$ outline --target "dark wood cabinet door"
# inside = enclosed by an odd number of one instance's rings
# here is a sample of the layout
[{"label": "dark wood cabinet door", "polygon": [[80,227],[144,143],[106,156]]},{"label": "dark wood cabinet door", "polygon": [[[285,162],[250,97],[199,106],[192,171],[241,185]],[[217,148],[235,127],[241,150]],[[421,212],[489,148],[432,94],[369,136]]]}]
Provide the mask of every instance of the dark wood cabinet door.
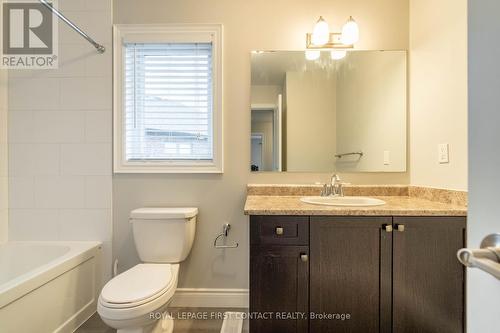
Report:
[{"label": "dark wood cabinet door", "polygon": [[362,333],[391,332],[391,262],[392,232],[384,230],[386,225],[392,226],[392,217],[311,217],[310,222],[310,312],[317,314],[349,314],[350,318],[345,320],[339,319],[310,319],[310,332]]},{"label": "dark wood cabinet door", "polygon": [[[252,246],[250,256],[250,313],[258,312],[263,315],[270,315],[271,317],[250,320],[250,333],[308,333],[308,323],[307,316],[309,309],[309,251],[308,246]],[[298,316],[294,318],[282,316],[298,313],[306,314],[303,316]]]},{"label": "dark wood cabinet door", "polygon": [[[457,261],[456,252],[465,245],[465,217],[394,217],[393,249],[393,333],[458,333],[464,331],[464,309],[465,305],[464,286],[464,267]],[[398,231],[398,225],[404,226]]]}]

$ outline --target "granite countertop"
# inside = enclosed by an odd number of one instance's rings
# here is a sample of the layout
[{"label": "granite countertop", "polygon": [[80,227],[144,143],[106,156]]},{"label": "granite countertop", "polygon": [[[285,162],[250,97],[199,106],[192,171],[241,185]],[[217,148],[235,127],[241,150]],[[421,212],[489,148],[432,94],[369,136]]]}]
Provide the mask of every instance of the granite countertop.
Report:
[{"label": "granite countertop", "polygon": [[467,216],[467,205],[454,202],[445,202],[437,200],[431,200],[427,197],[421,197],[410,195],[401,195],[401,192],[394,195],[368,195],[371,197],[383,200],[387,203],[381,206],[363,207],[353,207],[325,206],[309,204],[301,202],[300,198],[304,195],[277,195],[274,193],[267,195],[264,193],[255,194],[250,190],[246,200],[244,211],[246,215],[312,215],[335,216],[441,216]]}]

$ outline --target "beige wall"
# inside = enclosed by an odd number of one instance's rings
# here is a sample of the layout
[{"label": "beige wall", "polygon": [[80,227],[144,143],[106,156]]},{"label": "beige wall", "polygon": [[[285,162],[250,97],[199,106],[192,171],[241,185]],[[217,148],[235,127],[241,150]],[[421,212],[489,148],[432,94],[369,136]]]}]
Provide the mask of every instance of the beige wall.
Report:
[{"label": "beige wall", "polygon": [[[410,0],[410,122],[411,184],[458,189],[467,189],[467,36],[467,0]],[[450,148],[450,164],[438,164],[438,147],[439,143],[448,143]]]},{"label": "beige wall", "polygon": [[334,157],[336,150],[336,80],[335,75],[323,70],[315,71],[293,72],[286,72],[286,103],[287,107],[286,114],[286,171],[307,171],[314,170],[326,172],[334,171]]},{"label": "beige wall", "polygon": [[[364,153],[363,158],[351,157],[337,159],[336,168],[338,172],[374,171],[397,172],[406,171],[407,123],[406,51],[392,51],[390,52],[352,52],[341,62],[337,76],[337,117],[336,121],[337,131],[337,153],[344,153],[360,151]],[[389,152],[389,164],[384,164],[384,151]]]},{"label": "beige wall", "polygon": [[278,95],[283,93],[283,89],[281,86],[273,85],[251,85],[251,105],[260,104],[269,104],[276,105],[278,101]]},{"label": "beige wall", "polygon": [[7,72],[4,70],[0,70],[0,242],[6,241],[8,233],[8,159],[7,128],[8,121],[7,116],[8,111],[7,106]]},{"label": "beige wall", "polygon": [[[120,270],[136,264],[138,260],[134,247],[128,217],[129,210],[142,206],[167,205],[191,205],[199,207],[200,213],[194,248],[188,260],[182,264],[179,287],[223,288],[246,288],[248,284],[248,218],[242,214],[245,197],[245,185],[250,182],[263,182],[283,183],[287,182],[308,183],[327,180],[329,174],[281,174],[269,173],[249,174],[250,146],[250,51],[256,49],[303,49],[305,33],[312,30],[312,26],[319,15],[323,15],[331,24],[332,29],[339,29],[350,14],[360,23],[361,39],[357,47],[365,49],[408,49],[408,2],[404,0],[332,0],[326,1],[270,0],[151,0],[147,1],[127,0],[114,0],[114,23],[222,23],[224,27],[224,73],[225,171],[223,175],[115,175],[113,183],[114,191],[114,256],[120,260]],[[407,173],[394,174],[371,174],[345,175],[344,180],[356,183],[408,183]],[[224,222],[232,222],[231,238],[241,243],[239,248],[224,251],[213,249],[213,239],[220,231]]]}]

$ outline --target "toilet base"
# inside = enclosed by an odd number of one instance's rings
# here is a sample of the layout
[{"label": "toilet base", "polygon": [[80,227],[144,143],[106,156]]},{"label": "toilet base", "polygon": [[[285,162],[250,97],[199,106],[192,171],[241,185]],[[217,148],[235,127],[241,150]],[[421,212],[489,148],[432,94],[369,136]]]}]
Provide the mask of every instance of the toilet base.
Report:
[{"label": "toilet base", "polygon": [[173,318],[167,316],[155,322],[151,325],[145,327],[135,328],[128,328],[118,329],[116,333],[172,333],[174,328],[174,322]]},{"label": "toilet base", "polygon": [[152,332],[153,333],[172,333],[174,328],[174,320],[168,316],[165,316],[165,317],[158,321],[158,322]]}]

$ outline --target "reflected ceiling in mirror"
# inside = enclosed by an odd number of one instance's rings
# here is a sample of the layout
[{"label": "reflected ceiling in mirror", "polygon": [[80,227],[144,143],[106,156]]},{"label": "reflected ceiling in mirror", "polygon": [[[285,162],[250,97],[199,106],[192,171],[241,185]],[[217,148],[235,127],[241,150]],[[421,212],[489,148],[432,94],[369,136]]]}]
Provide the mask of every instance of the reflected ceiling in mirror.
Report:
[{"label": "reflected ceiling in mirror", "polygon": [[335,60],[331,52],[322,52],[317,60],[307,60],[304,51],[275,51],[271,52],[251,52],[251,171],[314,172],[406,172],[406,128],[407,106],[406,51],[348,51],[344,58]]}]

